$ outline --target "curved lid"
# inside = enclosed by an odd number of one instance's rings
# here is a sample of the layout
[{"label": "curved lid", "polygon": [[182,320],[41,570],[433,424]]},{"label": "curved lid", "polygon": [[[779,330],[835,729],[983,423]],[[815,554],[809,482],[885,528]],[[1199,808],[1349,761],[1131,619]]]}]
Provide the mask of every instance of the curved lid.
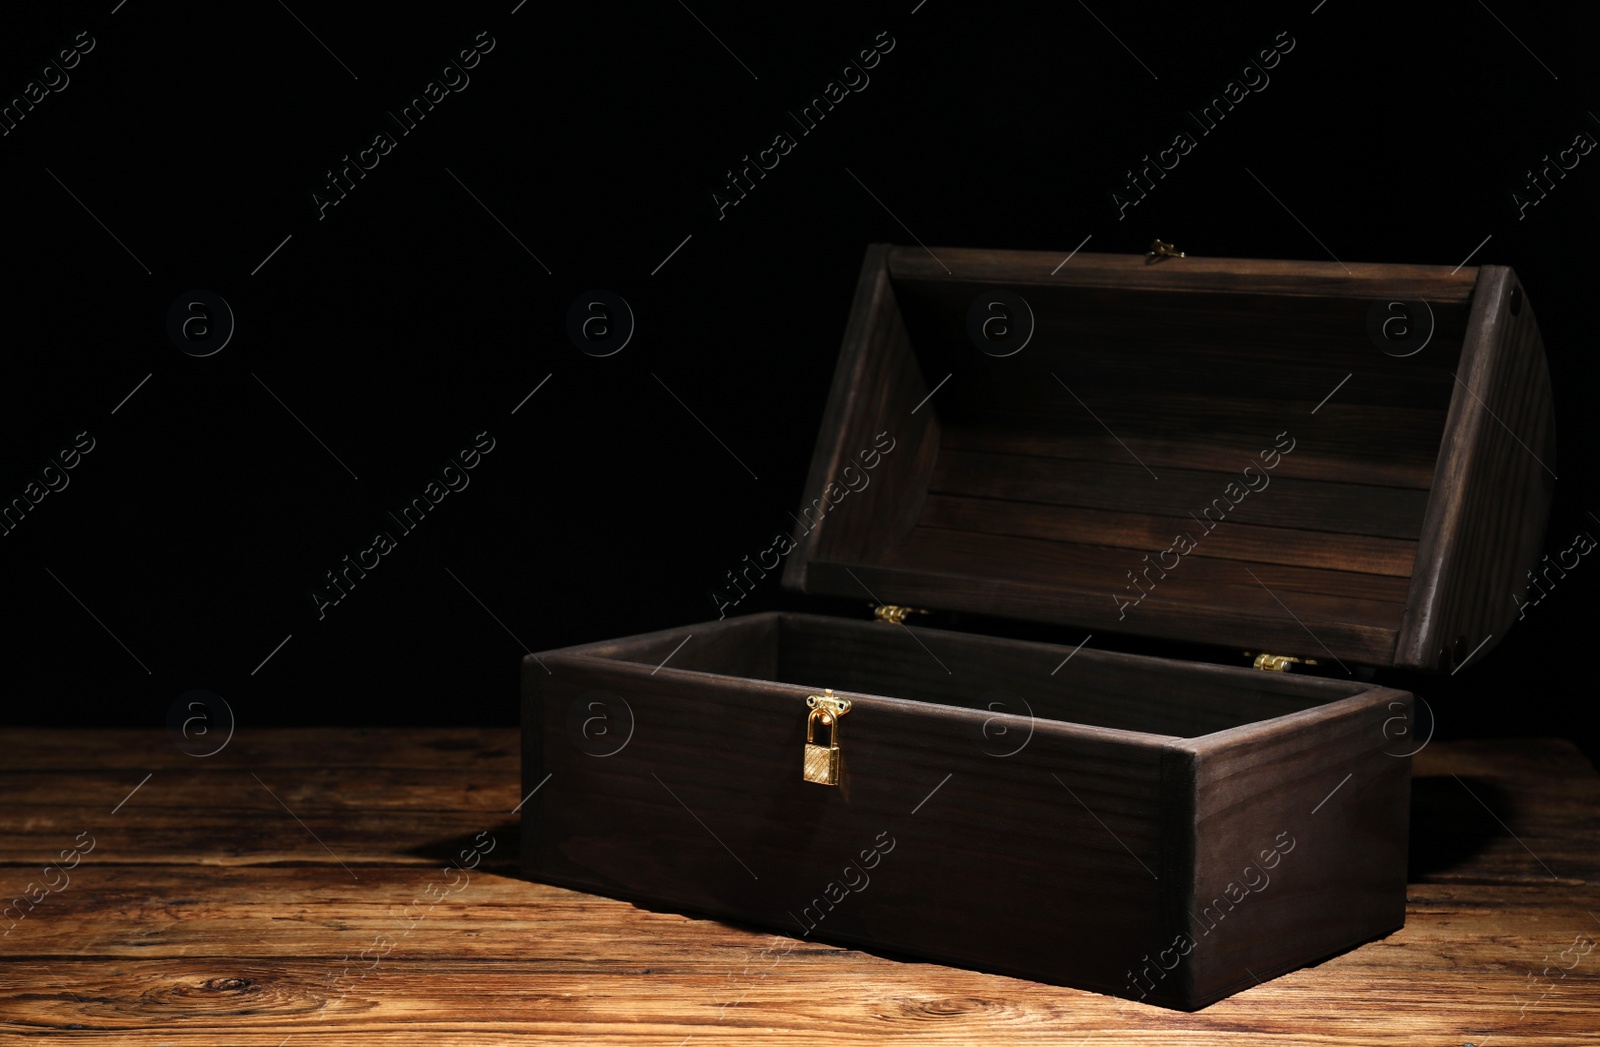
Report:
[{"label": "curved lid", "polygon": [[783,580],[798,590],[1306,656],[1323,662],[1453,670],[1504,636],[1543,537],[1555,472],[1550,386],[1534,314],[1511,269],[1202,259],[1080,254],[909,248],[874,245],[866,254]]}]

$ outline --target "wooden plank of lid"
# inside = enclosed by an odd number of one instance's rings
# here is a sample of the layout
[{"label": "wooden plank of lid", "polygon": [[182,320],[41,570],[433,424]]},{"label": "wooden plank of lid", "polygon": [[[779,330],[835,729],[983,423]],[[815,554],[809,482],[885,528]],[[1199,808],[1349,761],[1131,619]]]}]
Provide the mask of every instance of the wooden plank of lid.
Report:
[{"label": "wooden plank of lid", "polygon": [[937,248],[933,255],[920,248],[897,247],[887,254],[889,273],[895,279],[974,281],[1011,285],[1070,285],[1128,289],[1244,291],[1284,295],[1374,298],[1380,295],[1424,290],[1432,302],[1465,302],[1471,298],[1479,270],[1428,265],[1191,257],[1150,262],[1145,256],[1081,252],[1062,265],[1063,255],[1054,252]]}]

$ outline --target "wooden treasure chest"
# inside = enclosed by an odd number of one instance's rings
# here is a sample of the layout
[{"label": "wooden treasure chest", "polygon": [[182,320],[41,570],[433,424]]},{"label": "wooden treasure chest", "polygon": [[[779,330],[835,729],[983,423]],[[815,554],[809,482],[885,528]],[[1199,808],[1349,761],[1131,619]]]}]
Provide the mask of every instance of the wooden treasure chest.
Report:
[{"label": "wooden treasure chest", "polygon": [[[876,605],[858,618],[765,612],[542,653],[523,662],[522,870],[532,879],[827,940],[1192,1010],[1403,926],[1413,695],[1381,684],[1385,667],[1452,673],[1484,655],[1509,629],[1544,535],[1554,474],[1551,388],[1533,311],[1511,269],[1205,259],[873,246],[866,255],[796,525],[745,578],[780,569],[787,588]],[[1121,639],[1168,643],[1186,658],[1104,651]]]}]

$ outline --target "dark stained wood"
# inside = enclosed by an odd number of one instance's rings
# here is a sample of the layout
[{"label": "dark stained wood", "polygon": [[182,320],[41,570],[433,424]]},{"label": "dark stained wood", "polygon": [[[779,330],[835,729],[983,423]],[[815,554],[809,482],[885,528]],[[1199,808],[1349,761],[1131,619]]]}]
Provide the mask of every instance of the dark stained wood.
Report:
[{"label": "dark stained wood", "polygon": [[[1197,530],[1194,518],[1067,507],[1045,514],[1010,500],[929,494],[920,522],[924,527],[1006,537],[1029,538],[1130,550],[1135,564],[1151,550],[1170,547],[1176,534]],[[1294,547],[1294,536],[1277,527],[1251,525],[1245,513],[1231,514],[1204,537],[1206,556],[1250,563],[1277,563],[1410,579],[1416,544],[1407,540],[1343,534],[1336,548],[1315,545]]]},{"label": "dark stained wood", "polygon": [[989,712],[979,731],[984,749],[1000,755],[1025,743],[1028,717],[1180,737],[1204,735],[1332,702],[1366,690],[1366,684],[1288,674],[1241,673],[1229,667],[1187,664],[1163,659],[1134,659],[1082,645],[1068,660],[1058,646],[907,626],[845,621],[810,615],[783,615],[779,682],[871,693],[884,693]]},{"label": "dark stained wood", "polygon": [[[1082,646],[1067,661],[1058,645],[828,616],[771,612],[693,628],[723,628],[748,637],[750,646],[762,649],[775,670],[756,678],[813,692],[824,687],[867,693],[897,693],[902,697],[992,713],[997,723],[1024,723],[1027,715],[1101,727],[1187,737],[1212,733],[1336,701],[1370,689],[1367,683],[1306,675],[1250,672],[1233,667],[1129,655]],[[654,669],[684,634],[678,630],[667,630],[618,641],[564,649],[563,655],[623,660]],[[675,656],[670,663],[681,671],[720,673],[707,664],[681,665]],[[996,677],[974,688],[972,680],[1004,673],[1004,684]],[[997,750],[1016,745],[1016,740],[991,743]],[[1129,689],[1130,671],[1137,686]]]},{"label": "dark stained wood", "polygon": [[887,246],[869,247],[809,472],[805,501],[798,507],[794,537],[799,546],[784,562],[784,584],[792,588],[805,588],[805,566],[813,557],[859,559],[877,544],[905,534],[914,523],[939,444],[938,412],[919,407],[940,380],[923,375],[913,354],[885,267]]},{"label": "dark stained wood", "polygon": [[1461,360],[1428,515],[1424,525],[1408,618],[1398,642],[1397,664],[1453,672],[1468,656],[1480,657],[1502,639],[1516,617],[1516,600],[1528,591],[1527,572],[1539,562],[1556,472],[1552,390],[1534,311],[1512,269],[1486,265],[1474,303],[1470,332]]},{"label": "dark stained wood", "polygon": [[[1090,390],[1089,404],[1103,397],[1145,398],[1147,404],[1183,394],[1226,401],[1313,407],[1347,374],[1355,373],[1345,404],[1356,406],[1445,411],[1450,398],[1448,361],[1460,348],[1469,312],[1463,304],[1429,306],[1437,322],[1434,335],[1442,351],[1419,358],[1394,358],[1377,351],[1366,335],[1369,299],[1341,294],[1322,298],[1241,292],[1198,294],[1176,288],[1088,290],[1050,280],[1019,285],[1029,303],[1035,329],[1025,351],[1009,357],[975,359],[965,324],[970,303],[994,285],[946,278],[934,281],[895,280],[896,293],[919,358],[956,366],[964,377],[945,406],[956,418],[994,402],[987,387],[1014,382],[1015,372],[1058,373],[1065,384]],[[1026,396],[1027,389],[1012,388],[1013,396]]]},{"label": "dark stained wood", "polygon": [[[1124,601],[1136,598],[1126,577],[1111,580],[1102,591],[1062,590],[1053,583],[1024,575],[1031,556],[1046,560],[1065,553],[1058,543],[1032,543],[1047,548],[1006,551],[990,540],[967,544],[966,563],[984,565],[991,573],[937,573],[922,568],[814,563],[809,569],[819,585],[825,582],[842,589],[846,580],[858,581],[879,594],[893,593],[902,601],[920,607],[956,606],[981,613],[1073,625],[1108,614],[1114,627],[1146,636],[1193,642],[1213,642],[1215,627],[1198,619],[1197,595],[1174,574],[1156,586],[1142,602],[1127,608]],[[1231,620],[1255,639],[1248,650],[1301,651],[1318,660],[1353,654],[1351,661],[1384,662],[1393,654],[1394,630],[1367,624],[1375,614],[1384,619],[1396,617],[1400,605],[1296,593],[1274,595],[1251,580],[1243,564],[1213,561],[1237,572],[1221,589],[1208,590],[1205,601],[1229,600]]]},{"label": "dark stained wood", "polygon": [[[1137,600],[1141,591],[1128,576],[1131,570],[1148,599],[1198,599],[1201,594],[1190,591],[1200,587],[1215,592],[1224,587],[1255,588],[1260,607],[1278,606],[1262,585],[1275,592],[1286,591],[1305,598],[1300,602],[1318,619],[1359,622],[1385,615],[1391,605],[1397,613],[1404,600],[1406,579],[1256,562],[1246,566],[1238,562],[1211,557],[1205,545],[1181,559],[1171,571],[1161,571],[1152,560],[1123,552],[1120,564],[1115,550],[1073,543],[1016,538],[997,540],[994,536],[933,528],[920,529],[885,558],[886,566],[910,569],[936,563],[951,573],[1000,581],[1025,580],[1047,570],[1073,570],[1100,587],[1095,596],[1115,594]],[[1251,598],[1229,596],[1237,609],[1240,598],[1248,605]],[[1197,534],[1201,529],[1191,524],[1187,533]],[[1253,572],[1261,584],[1248,577]]]},{"label": "dark stained wood", "polygon": [[1052,283],[1112,290],[1139,289],[1257,293],[1319,298],[1352,297],[1367,299],[1400,292],[1443,304],[1467,302],[1471,297],[1478,271],[1474,268],[1451,269],[1440,266],[1193,257],[1149,265],[1143,256],[1082,252],[1061,266],[1065,253],[939,247],[937,253],[942,266],[920,248],[896,250],[890,257],[890,270],[895,279],[957,282],[976,281],[1007,286]]},{"label": "dark stained wood", "polygon": [[1215,1000],[1287,971],[1286,957],[1322,957],[1399,929],[1404,923],[1407,840],[1411,762],[1407,749],[1389,746],[1395,719],[1411,720],[1412,695],[1391,689],[1375,687],[1355,697],[1277,720],[1269,733],[1258,726],[1237,728],[1187,742],[1195,755],[1197,810],[1193,830],[1195,859],[1191,898],[1181,926],[1196,946],[1187,960],[1196,999]]},{"label": "dark stained wood", "polygon": [[[1051,985],[845,948],[526,881],[509,874],[517,840],[510,836],[440,902],[416,902],[442,875],[443,857],[419,867],[401,843],[350,879],[306,833],[292,855],[242,848],[228,867],[177,854],[161,862],[161,842],[228,778],[255,785],[242,765],[145,804],[144,794],[180,768],[208,765],[174,749],[160,732],[0,730],[0,791],[18,822],[26,809],[100,838],[108,825],[128,819],[125,850],[98,847],[70,871],[71,883],[0,940],[0,1041],[62,1044],[287,1045],[681,1044],[879,1044],[903,1040],[1129,1047],[1188,1041],[1234,1047],[1499,1045],[1589,1047],[1600,1024],[1600,950],[1560,958],[1576,937],[1600,935],[1589,912],[1600,910],[1600,777],[1567,742],[1533,740],[1431,743],[1414,758],[1412,865],[1404,928],[1388,937],[1248,989],[1192,1015]],[[269,782],[315,769],[322,777],[296,801],[355,817],[384,791],[367,781],[412,766],[417,790],[438,775],[444,791],[379,807],[398,842],[416,804],[448,814],[447,840],[472,840],[489,806],[507,810],[518,801],[516,730],[242,731],[216,760],[240,747],[249,768]],[[13,891],[35,875],[37,855],[0,832],[0,886]],[[1240,913],[1293,884],[1313,835],[1296,833],[1297,847]],[[107,813],[147,771],[123,785],[118,776],[136,766],[155,770],[151,781],[113,817]],[[256,812],[228,801],[235,821],[212,832],[247,839]],[[385,935],[395,944],[376,961],[358,955]],[[1317,824],[1356,782],[1353,778],[1310,822]],[[52,806],[41,781],[62,787]],[[888,885],[876,879],[859,901]],[[910,853],[895,849],[879,869]]]},{"label": "dark stained wood", "polygon": [[[905,435],[896,453],[915,463],[871,490],[873,517],[847,511],[813,529],[786,564],[785,584],[806,591],[1005,616],[1366,664],[1449,670],[1480,640],[1508,629],[1525,571],[1537,557],[1550,495],[1549,476],[1515,440],[1543,449],[1554,438],[1548,382],[1533,312],[1518,293],[1519,316],[1509,315],[1513,275],[1502,269],[1185,259],[1147,265],[1141,256],[1079,255],[1055,274],[1058,258],[1036,252],[951,251],[948,273],[921,249],[879,247],[868,251],[806,495],[815,502],[844,454],[839,434],[880,426]],[[1013,357],[991,358],[967,343],[966,312],[974,297],[999,286],[1025,295],[1037,324],[1032,341]],[[1428,300],[1436,326],[1425,351],[1391,358],[1368,340],[1367,311],[1373,302],[1404,297]],[[1133,614],[1124,600],[1149,561],[1170,572]],[[1226,530],[1216,537],[1175,526],[1208,510]],[[1196,552],[1180,553],[1179,534],[1196,541]]]},{"label": "dark stained wood", "polygon": [[[1173,438],[1133,431],[1114,438],[1084,413],[1070,424],[1023,432],[1003,422],[961,422],[944,424],[941,446],[946,449],[1125,464],[1138,458],[1158,472],[1163,468],[1216,470],[1221,454],[1246,462],[1259,453],[1261,433],[1269,426],[1222,419],[1210,429],[1210,442],[1200,446],[1187,437]],[[1294,453],[1282,459],[1273,471],[1274,477],[1339,481],[1350,478],[1351,461],[1378,412],[1364,406],[1350,406],[1332,399],[1309,418],[1316,424],[1295,429],[1299,442]],[[1366,484],[1426,490],[1431,487],[1439,448],[1420,440],[1399,442],[1381,460],[1363,460],[1361,479]],[[1397,413],[1384,410],[1380,415],[1393,425]]]},{"label": "dark stained wood", "polygon": [[761,620],[746,623],[749,619],[735,618],[684,629],[667,631],[659,650],[651,650],[649,662],[652,667],[668,665],[681,670],[713,671],[735,676],[760,678],[770,676],[775,669],[778,649],[776,630],[763,627]]},{"label": "dark stained wood", "polygon": [[[1054,505],[1190,517],[1190,531],[1199,530],[1201,515],[1210,507],[1214,519],[1237,520],[1310,532],[1288,547],[1348,533],[1416,540],[1427,503],[1427,493],[1408,489],[1261,476],[1259,463],[1245,457],[1239,467],[1256,466],[1255,483],[1267,482],[1261,491],[1235,494],[1237,505],[1224,492],[1230,483],[1242,486],[1242,471],[1164,470],[1157,482],[1135,462],[1102,463],[942,450],[930,487],[931,492],[1018,502],[1039,508]],[[1158,549],[1172,544],[1170,535]]]},{"label": "dark stained wood", "polygon": [[[1393,929],[1404,904],[1406,764],[1382,753],[1384,723],[1410,695],[1363,685],[961,634],[810,616],[768,614],[719,625],[722,633],[746,627],[763,651],[777,643],[776,680],[650,663],[675,634],[662,632],[609,648],[552,651],[524,661],[524,775],[523,868],[532,878],[970,966],[1194,1010],[1243,987],[1236,931],[1250,936],[1249,960],[1278,974]],[[1187,913],[1217,868],[1213,849],[1269,846],[1283,808],[1345,771],[1362,776],[1359,829],[1341,815],[1325,817],[1311,895],[1287,892],[1259,912],[1276,914],[1265,932],[1246,914],[1195,951],[1189,974],[1140,987],[1130,974],[1140,943],[1156,948],[1196,929]],[[837,790],[804,782],[798,772],[809,694],[827,686],[855,703],[840,723],[844,770]],[[624,708],[632,727],[624,740],[584,736],[574,727],[601,712],[616,721]],[[1368,837],[1385,841],[1362,860],[1329,863],[1327,856]],[[1342,921],[1308,917],[1311,904],[1340,909]],[[868,893],[874,878],[893,887]]]}]

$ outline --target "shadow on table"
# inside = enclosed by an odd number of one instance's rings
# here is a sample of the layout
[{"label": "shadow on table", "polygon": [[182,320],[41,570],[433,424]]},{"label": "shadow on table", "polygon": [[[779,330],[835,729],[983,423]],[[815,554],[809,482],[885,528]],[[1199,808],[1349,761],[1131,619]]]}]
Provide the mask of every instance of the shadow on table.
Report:
[{"label": "shadow on table", "polygon": [[1497,818],[1512,826],[1517,820],[1511,793],[1489,779],[1447,776],[1415,777],[1412,782],[1409,843],[1408,882],[1421,882],[1434,879],[1459,879],[1471,871],[1475,859],[1486,851],[1493,840],[1508,834]]},{"label": "shadow on table", "polygon": [[428,842],[406,850],[406,854],[439,862],[443,865],[469,869],[480,868],[502,875],[519,876],[520,835],[517,821],[502,821],[498,824],[486,826],[479,831]]}]

